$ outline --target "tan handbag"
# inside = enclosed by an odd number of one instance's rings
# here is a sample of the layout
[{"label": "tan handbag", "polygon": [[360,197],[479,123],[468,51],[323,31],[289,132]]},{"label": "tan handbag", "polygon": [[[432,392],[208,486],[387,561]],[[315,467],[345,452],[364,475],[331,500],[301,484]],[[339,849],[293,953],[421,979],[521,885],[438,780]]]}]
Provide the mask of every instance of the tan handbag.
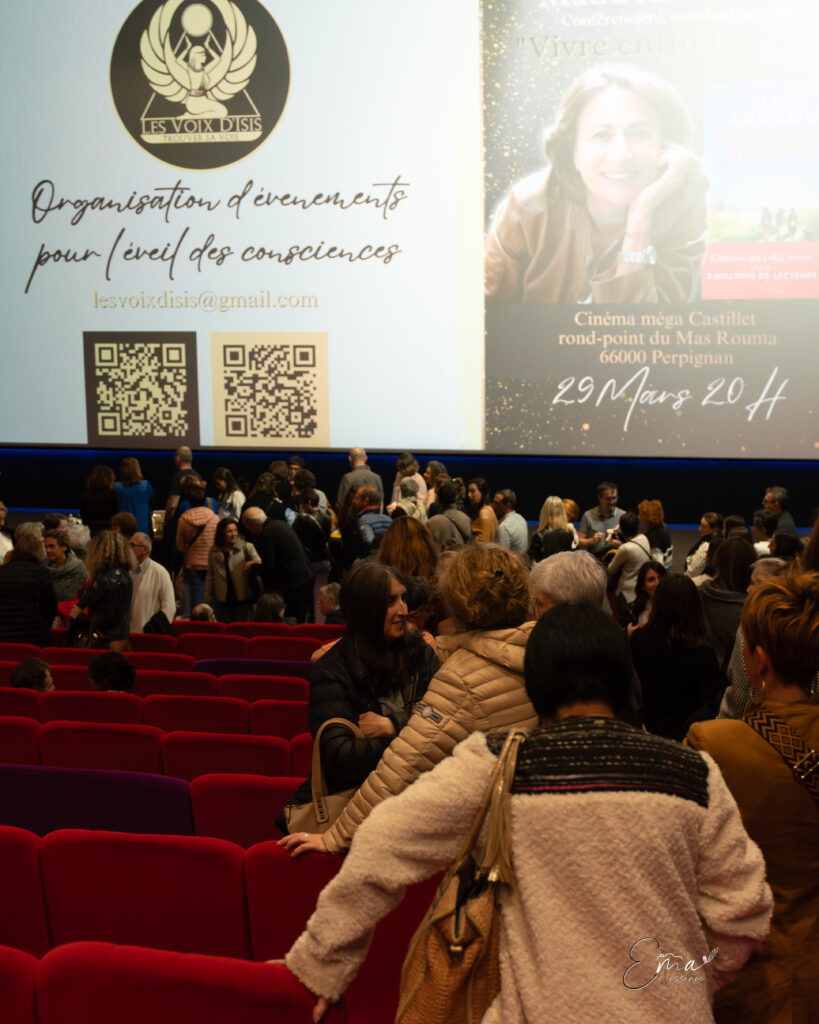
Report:
[{"label": "tan handbag", "polygon": [[328,795],[326,781],[321,763],[320,750],[321,737],[326,727],[333,725],[342,725],[354,734],[357,738],[364,739],[364,734],[354,722],[341,718],[331,718],[324,722],[319,729],[314,740],[311,771],[312,801],[307,803],[285,805],[284,812],[288,832],[324,833],[329,829],[341,814],[358,787]]},{"label": "tan handbag", "polygon": [[[499,885],[513,882],[511,865],[510,792],[519,747],[528,734],[513,730],[507,736],[482,804],[458,856],[442,881],[431,907],[412,939],[402,969],[400,998],[396,1024],[478,1024],[500,989],[498,943],[500,922],[499,909]],[[487,824],[485,848],[480,852],[475,848],[484,818]]]}]

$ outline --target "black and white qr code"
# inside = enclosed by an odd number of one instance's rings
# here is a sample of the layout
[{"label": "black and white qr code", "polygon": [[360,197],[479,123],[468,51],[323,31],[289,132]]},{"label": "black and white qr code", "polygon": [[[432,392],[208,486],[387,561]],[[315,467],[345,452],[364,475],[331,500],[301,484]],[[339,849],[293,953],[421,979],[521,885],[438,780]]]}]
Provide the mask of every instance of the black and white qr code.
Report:
[{"label": "black and white qr code", "polygon": [[87,409],[89,443],[116,446],[126,443],[147,447],[171,447],[182,444],[198,444],[198,418],[195,333],[146,333],[88,332],[84,335]]},{"label": "black and white qr code", "polygon": [[224,436],[215,438],[217,444],[256,443],[282,440],[309,445],[326,444],[326,335],[272,337],[246,335],[214,336],[214,372],[219,367],[221,381],[213,383],[216,405],[214,411],[215,431],[221,421]]}]

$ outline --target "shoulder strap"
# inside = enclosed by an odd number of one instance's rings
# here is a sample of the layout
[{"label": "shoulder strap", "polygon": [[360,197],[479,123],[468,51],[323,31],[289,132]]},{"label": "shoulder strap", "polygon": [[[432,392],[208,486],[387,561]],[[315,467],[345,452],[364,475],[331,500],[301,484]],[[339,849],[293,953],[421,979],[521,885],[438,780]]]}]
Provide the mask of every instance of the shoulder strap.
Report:
[{"label": "shoulder strap", "polygon": [[319,823],[326,823],[329,819],[329,812],[326,804],[327,786],[321,762],[320,749],[320,743],[324,730],[331,725],[337,725],[345,727],[359,739],[365,739],[364,734],[356,724],[346,719],[340,718],[330,718],[323,723],[316,733],[313,746],[311,780],[312,798],[316,819]]},{"label": "shoulder strap", "polygon": [[798,733],[787,725],[783,720],[769,711],[762,705],[751,705],[746,708],[744,721],[775,749],[791,769],[796,779],[805,786],[815,801],[819,806],[819,777],[815,774],[819,768],[819,753],[813,748],[808,748]]},{"label": "shoulder strap", "polygon": [[471,530],[466,533],[462,530],[455,518],[448,513],[457,511],[457,509],[448,508],[443,514],[455,528],[464,541],[464,544],[470,540]]},{"label": "shoulder strap", "polygon": [[449,872],[454,874],[473,853],[483,822],[487,819],[486,847],[475,858],[477,867],[492,881],[511,882],[513,877],[511,866],[511,827],[510,794],[519,748],[528,734],[521,730],[513,730],[508,733],[480,807],[462,847]]}]

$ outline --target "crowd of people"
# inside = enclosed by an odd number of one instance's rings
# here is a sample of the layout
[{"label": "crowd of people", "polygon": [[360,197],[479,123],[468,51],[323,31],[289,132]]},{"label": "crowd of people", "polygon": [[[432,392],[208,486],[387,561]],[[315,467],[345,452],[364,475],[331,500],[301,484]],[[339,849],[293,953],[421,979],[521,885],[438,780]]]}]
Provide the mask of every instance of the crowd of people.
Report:
[{"label": "crowd of people", "polygon": [[[439,460],[422,467],[408,452],[399,457],[391,491],[356,447],[332,501],[299,456],[273,462],[252,486],[220,467],[207,485],[182,447],[164,511],[152,509],[153,493],[134,458],[122,460],[120,479],[96,466],[82,496],[83,523],[57,513],[0,533],[6,551],[0,573],[0,640],[48,644],[53,624],[67,624],[66,642],[101,648],[94,686],[129,690],[128,633],[166,629],[173,618],[345,623],[344,636],[313,655],[308,718],[314,737],[326,721],[319,752],[329,794],[351,791],[346,804],[323,832],[292,832],[280,841],[292,853],[349,854],[286,963],[317,997],[316,1020],[342,994],[364,955],[373,928],[408,885],[445,867],[467,833],[508,729],[525,729],[511,797],[511,842],[516,881],[501,896],[501,989],[484,1022],[537,1020],[542,977],[562,975],[561,1019],[581,1019],[571,1006],[584,1005],[587,1019],[734,1021],[816,1021],[819,1011],[819,520],[803,546],[783,486],[766,487],[760,509],[749,517],[704,511],[695,544],[676,560],[661,501],[646,498],[632,510],[621,508],[615,483],[599,483],[596,504],[581,514],[575,500],[548,495],[531,530],[510,488],[492,489],[484,478],[454,479]],[[667,985],[649,989],[660,956],[702,969],[703,985],[691,977],[672,1012]],[[43,690],[52,686],[46,663],[28,658],[15,672],[13,684]],[[643,983],[634,947],[650,936],[658,947]],[[292,808],[310,801],[309,778],[289,801]],[[606,981],[619,963],[622,985],[613,992]],[[567,967],[567,947],[586,951]],[[287,834],[287,807],[278,823]]]}]

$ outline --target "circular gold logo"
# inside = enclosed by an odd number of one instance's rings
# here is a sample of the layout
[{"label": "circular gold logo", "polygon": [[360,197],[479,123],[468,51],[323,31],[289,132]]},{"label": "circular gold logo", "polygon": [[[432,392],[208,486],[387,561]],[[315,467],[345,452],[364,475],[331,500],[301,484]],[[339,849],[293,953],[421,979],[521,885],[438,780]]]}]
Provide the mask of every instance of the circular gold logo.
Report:
[{"label": "circular gold logo", "polygon": [[290,70],[287,50],[280,30],[268,11],[256,0],[208,0],[201,2],[143,0],[125,21],[113,47],[110,71],[111,89],[117,112],[125,128],[141,147],[169,165],[189,169],[209,169],[229,165],[245,157],[265,141],[281,117],[289,90]]}]

